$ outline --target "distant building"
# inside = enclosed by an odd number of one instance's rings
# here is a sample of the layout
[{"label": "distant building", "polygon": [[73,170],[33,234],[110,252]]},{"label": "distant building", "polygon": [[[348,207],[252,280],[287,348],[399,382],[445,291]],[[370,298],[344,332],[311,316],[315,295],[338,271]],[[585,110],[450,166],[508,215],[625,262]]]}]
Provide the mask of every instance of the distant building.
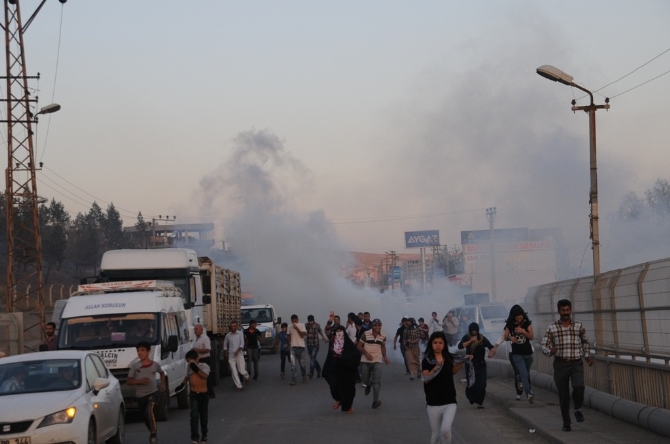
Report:
[{"label": "distant building", "polygon": [[[494,229],[496,301],[501,302],[514,303],[523,299],[529,287],[559,280],[567,273],[566,254],[561,230],[557,228],[545,229],[513,228],[511,229]],[[469,284],[472,293],[492,293],[491,264],[491,247],[490,230],[461,231],[464,265],[464,277],[461,281]]]},{"label": "distant building", "polygon": [[139,239],[140,244],[144,243],[144,248],[158,248],[181,247],[207,251],[215,245],[214,234],[214,223],[178,224],[172,221],[157,219],[153,219],[151,223],[147,223],[143,237],[136,226],[124,227],[124,232],[129,233],[138,240],[138,235],[144,239]]}]

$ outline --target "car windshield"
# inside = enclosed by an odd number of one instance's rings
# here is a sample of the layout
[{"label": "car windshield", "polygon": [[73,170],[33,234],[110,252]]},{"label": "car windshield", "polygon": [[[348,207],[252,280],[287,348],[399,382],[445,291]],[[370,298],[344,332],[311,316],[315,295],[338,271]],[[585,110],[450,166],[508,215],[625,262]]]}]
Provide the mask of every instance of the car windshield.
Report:
[{"label": "car windshield", "polygon": [[506,319],[508,316],[508,311],[506,307],[502,305],[491,305],[489,306],[481,306],[481,311],[483,319]]},{"label": "car windshield", "polygon": [[75,359],[49,359],[51,360],[30,361],[0,365],[0,396],[14,395],[18,394],[73,390],[80,387],[82,381],[80,361]]},{"label": "car windshield", "polygon": [[117,347],[135,347],[138,342],[144,341],[154,344],[159,336],[157,330],[156,314],[150,313],[133,313],[131,314],[123,314],[99,316],[89,316],[64,319],[59,334],[59,349],[95,349]]}]

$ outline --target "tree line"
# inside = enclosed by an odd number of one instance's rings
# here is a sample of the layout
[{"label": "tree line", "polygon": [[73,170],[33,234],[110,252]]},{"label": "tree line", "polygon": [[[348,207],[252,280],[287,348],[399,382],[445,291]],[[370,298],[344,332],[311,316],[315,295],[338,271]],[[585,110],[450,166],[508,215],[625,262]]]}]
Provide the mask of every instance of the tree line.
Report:
[{"label": "tree line", "polygon": [[[146,234],[144,230],[150,225],[144,221],[140,211],[136,225],[138,232],[131,234],[124,232],[120,213],[111,202],[104,211],[95,201],[87,213],[78,213],[73,219],[62,203],[54,199],[40,205],[38,210],[42,245],[42,260],[45,282],[47,283],[51,271],[66,268],[78,276],[96,274],[103,254],[106,250],[125,248],[144,248],[146,243]],[[0,210],[2,214],[0,221],[0,231],[7,234],[6,206],[6,194],[0,196]],[[7,239],[3,234],[0,238],[0,245],[5,258],[7,255]],[[23,223],[17,218],[33,216],[23,214],[16,214],[14,224],[15,230]],[[28,236],[19,230],[15,236]]]}]

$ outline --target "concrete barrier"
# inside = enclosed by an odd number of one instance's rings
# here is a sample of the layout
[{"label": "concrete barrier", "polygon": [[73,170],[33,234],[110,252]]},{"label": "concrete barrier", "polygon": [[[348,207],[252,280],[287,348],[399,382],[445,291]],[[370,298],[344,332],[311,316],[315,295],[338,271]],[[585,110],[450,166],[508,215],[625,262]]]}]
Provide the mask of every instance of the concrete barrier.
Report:
[{"label": "concrete barrier", "polygon": [[[590,408],[607,414],[615,418],[651,431],[665,437],[670,437],[670,410],[647,406],[620,398],[610,394],[596,390],[590,387],[586,387],[584,400],[584,404]],[[513,377],[513,370],[509,361],[501,359],[487,360],[487,367],[488,375],[508,379]],[[531,369],[531,386],[557,392],[552,376]]]}]

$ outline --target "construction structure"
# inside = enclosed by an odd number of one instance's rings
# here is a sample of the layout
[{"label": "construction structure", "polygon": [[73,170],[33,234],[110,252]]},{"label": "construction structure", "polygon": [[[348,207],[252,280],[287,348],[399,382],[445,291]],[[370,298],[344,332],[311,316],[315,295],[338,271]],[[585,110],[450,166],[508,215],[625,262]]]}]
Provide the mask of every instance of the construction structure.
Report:
[{"label": "construction structure", "polygon": [[5,21],[2,26],[5,34],[6,54],[6,98],[2,99],[7,105],[6,120],[1,121],[7,125],[7,158],[5,202],[7,227],[7,252],[6,303],[8,312],[24,312],[25,349],[36,350],[37,344],[44,340],[45,330],[42,265],[42,251],[39,218],[39,206],[42,202],[38,195],[36,187],[36,167],[33,143],[33,127],[37,122],[37,115],[57,111],[61,106],[49,105],[36,112],[39,97],[31,95],[30,80],[39,79],[39,75],[31,76],[27,73],[24,43],[24,34],[46,1],[42,1],[26,22],[22,24],[19,0],[4,0]]}]

